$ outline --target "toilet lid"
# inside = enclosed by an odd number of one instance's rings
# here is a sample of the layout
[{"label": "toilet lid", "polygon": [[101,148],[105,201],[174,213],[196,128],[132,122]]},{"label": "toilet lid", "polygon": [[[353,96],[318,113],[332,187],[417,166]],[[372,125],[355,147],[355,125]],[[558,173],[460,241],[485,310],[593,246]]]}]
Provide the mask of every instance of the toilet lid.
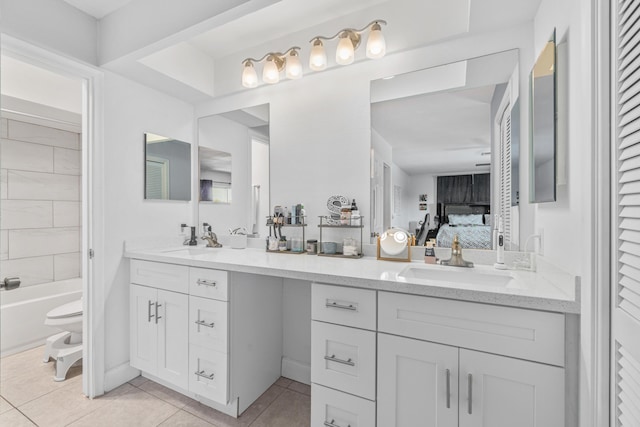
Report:
[{"label": "toilet lid", "polygon": [[48,312],[47,317],[50,318],[62,318],[76,316],[82,314],[82,299],[75,301],[71,302],[58,307]]}]

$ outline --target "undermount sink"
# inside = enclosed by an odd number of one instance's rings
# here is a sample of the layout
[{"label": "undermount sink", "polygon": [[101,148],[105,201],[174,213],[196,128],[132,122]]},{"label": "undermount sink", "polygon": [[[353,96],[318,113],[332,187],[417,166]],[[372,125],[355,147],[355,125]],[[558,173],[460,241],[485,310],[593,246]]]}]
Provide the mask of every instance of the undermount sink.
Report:
[{"label": "undermount sink", "polygon": [[457,267],[419,266],[408,265],[397,276],[409,282],[415,281],[422,282],[444,282],[473,285],[477,285],[505,287],[511,283],[513,279],[512,275],[508,272],[490,272],[473,268],[468,269]]},{"label": "undermount sink", "polygon": [[175,248],[167,250],[161,251],[163,253],[175,255],[197,255],[211,253],[215,252],[215,248],[201,247],[193,247]]}]

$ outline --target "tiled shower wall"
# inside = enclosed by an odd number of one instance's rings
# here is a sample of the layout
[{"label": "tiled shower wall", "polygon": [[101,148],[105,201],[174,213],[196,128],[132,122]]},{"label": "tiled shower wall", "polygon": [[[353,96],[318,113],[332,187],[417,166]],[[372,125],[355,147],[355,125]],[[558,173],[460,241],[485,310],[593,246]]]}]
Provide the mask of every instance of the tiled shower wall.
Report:
[{"label": "tiled shower wall", "polygon": [[0,278],[18,276],[25,286],[78,277],[81,273],[80,255],[81,239],[81,134],[14,120],[2,118],[0,140]]}]

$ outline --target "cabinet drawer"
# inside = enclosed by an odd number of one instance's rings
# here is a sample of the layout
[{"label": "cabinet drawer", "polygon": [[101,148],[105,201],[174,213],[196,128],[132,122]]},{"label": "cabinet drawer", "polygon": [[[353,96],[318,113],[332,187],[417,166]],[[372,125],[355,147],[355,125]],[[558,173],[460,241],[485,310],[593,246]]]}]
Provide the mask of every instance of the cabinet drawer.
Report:
[{"label": "cabinet drawer", "polygon": [[189,269],[187,266],[146,261],[132,259],[130,265],[130,275],[131,283],[148,286],[171,291],[183,293],[188,293],[189,273]]},{"label": "cabinet drawer", "polygon": [[224,353],[228,352],[227,342],[228,332],[228,304],[227,302],[190,296],[189,301],[189,342],[198,346]]},{"label": "cabinet drawer", "polygon": [[224,301],[228,301],[228,273],[225,271],[210,269],[190,267],[189,272],[189,293],[192,295],[220,300]]},{"label": "cabinet drawer", "polygon": [[365,329],[376,330],[376,292],[374,291],[313,283],[312,288],[312,319]]},{"label": "cabinet drawer", "polygon": [[372,400],[375,399],[376,339],[375,332],[335,325],[314,321],[312,325],[311,360],[311,379],[314,383],[337,389]]},{"label": "cabinet drawer", "polygon": [[369,400],[361,398],[335,390],[324,387],[316,384],[312,384],[311,421],[311,427],[324,427],[329,426],[344,427],[348,426],[353,427],[371,427],[375,426],[375,403]]},{"label": "cabinet drawer", "polygon": [[378,298],[379,320],[379,331],[409,337],[467,348],[480,350],[564,367],[564,340],[565,322],[562,314],[434,298],[414,296],[384,292],[380,292]]},{"label": "cabinet drawer", "polygon": [[228,383],[227,379],[228,367],[228,360],[226,354],[206,349],[196,345],[190,345],[189,350],[189,391],[216,402],[222,404],[226,405],[228,398]]}]

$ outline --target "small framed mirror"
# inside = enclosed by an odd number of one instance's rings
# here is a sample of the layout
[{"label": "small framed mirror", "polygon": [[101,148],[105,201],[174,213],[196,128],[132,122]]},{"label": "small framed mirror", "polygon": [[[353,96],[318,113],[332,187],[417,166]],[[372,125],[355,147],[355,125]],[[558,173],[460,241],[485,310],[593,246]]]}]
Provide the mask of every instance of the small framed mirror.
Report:
[{"label": "small framed mirror", "polygon": [[211,148],[199,146],[199,184],[200,202],[209,202],[221,204],[230,204],[232,201],[232,157],[231,153],[216,150]]},{"label": "small framed mirror", "polygon": [[171,138],[151,133],[144,133],[145,159],[145,189],[144,198],[150,200],[166,200],[191,201],[191,144]]},{"label": "small framed mirror", "polygon": [[556,53],[555,30],[535,63],[530,78],[531,101],[530,112],[531,139],[530,148],[530,203],[552,202],[556,200],[557,153],[557,137],[556,124],[557,118]]}]

